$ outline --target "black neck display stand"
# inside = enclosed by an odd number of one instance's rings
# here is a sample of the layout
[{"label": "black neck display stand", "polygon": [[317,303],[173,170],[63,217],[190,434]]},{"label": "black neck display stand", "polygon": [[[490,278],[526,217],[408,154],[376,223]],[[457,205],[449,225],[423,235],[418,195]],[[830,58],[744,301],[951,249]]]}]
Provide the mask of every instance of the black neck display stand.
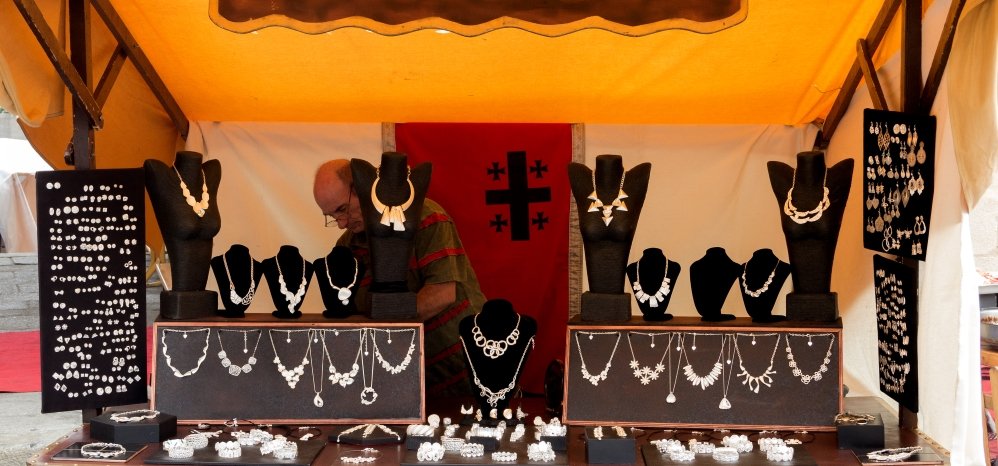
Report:
[{"label": "black neck display stand", "polygon": [[[206,290],[213,239],[221,228],[221,219],[217,204],[217,193],[221,175],[221,165],[216,159],[202,163],[202,155],[195,152],[179,151],[172,167],[157,160],[146,160],[144,164],[146,187],[169,257],[172,281],[170,291],[161,292],[161,316],[171,319],[189,319],[210,316],[217,310],[217,292]],[[203,200],[202,186],[207,186],[210,204],[202,216],[198,216],[183,194],[180,185],[182,179],[195,200]]]},{"label": "black neck display stand", "polygon": [[[579,223],[583,241],[589,290],[583,293],[581,299],[581,317],[588,321],[620,321],[630,319],[630,295],[624,292],[624,278],[627,261],[640,214],[644,201],[650,176],[651,163],[642,163],[625,172],[621,155],[598,155],[594,171],[582,164],[572,163],[568,166],[569,181],[579,214]],[[618,200],[623,206],[616,207],[611,204]],[[608,224],[605,215],[613,216]],[[625,194],[627,198],[618,198],[618,194]],[[598,200],[591,199],[593,193]]]},{"label": "black neck display stand", "polygon": [[[261,266],[265,275],[273,302],[277,309],[271,313],[274,317],[286,319],[299,318],[302,314],[299,310],[308,288],[313,272],[312,264],[304,260],[297,247],[285,245],[281,247],[276,256],[263,260]],[[294,295],[300,288],[304,276],[305,291],[298,301],[289,308],[292,303],[284,294],[281,289],[280,282],[282,276],[284,281],[286,290]]]},{"label": "black neck display stand", "polygon": [[749,315],[755,323],[768,323],[786,320],[785,316],[771,314],[783,286],[790,273],[790,266],[779,259],[771,249],[760,249],[754,253],[750,260],[743,264],[743,271],[739,278],[739,286],[743,302]]},{"label": "black neck display stand", "polygon": [[[781,212],[781,223],[786,239],[794,291],[787,295],[787,317],[791,320],[816,321],[833,321],[838,317],[837,294],[830,291],[833,260],[846,202],[849,194],[854,161],[848,158],[827,169],[823,152],[814,151],[798,153],[796,169],[786,164],[774,161],[767,163],[771,184]],[[817,220],[799,223],[784,213],[788,193],[792,190],[792,205],[800,211],[807,211],[817,208],[822,201],[827,186],[829,204]]]},{"label": "black neck display stand", "polygon": [[703,257],[690,265],[690,279],[694,304],[703,321],[710,322],[717,322],[735,319],[734,315],[720,313],[732,285],[738,278],[742,271],[742,266],[731,259],[723,248],[713,247],[708,249]]},{"label": "black neck display stand", "polygon": [[335,246],[327,256],[316,259],[313,263],[317,282],[325,308],[323,315],[327,318],[343,318],[356,313],[357,309],[355,300],[357,287],[365,271],[363,263],[356,259],[349,248],[344,246]]},{"label": "black neck display stand", "polygon": [[[459,323],[459,331],[464,347],[472,391],[482,412],[488,413],[495,408],[500,414],[508,407],[514,395],[514,389],[509,389],[503,397],[493,400],[496,404],[491,404],[479,384],[495,393],[510,387],[514,387],[522,374],[537,331],[537,323],[532,317],[517,313],[510,302],[502,299],[494,299],[486,302],[479,314],[466,317]],[[478,342],[485,344],[484,348],[476,345],[476,336]],[[518,331],[518,336],[512,336]]]},{"label": "black neck display stand", "polygon": [[[365,229],[370,246],[372,283],[368,293],[372,318],[410,318],[416,316],[416,295],[407,287],[408,265],[415,235],[418,229],[423,202],[430,182],[432,166],[427,162],[410,169],[407,164],[407,155],[388,151],[382,155],[381,165],[376,168],[368,162],[360,159],[351,159],[351,168],[355,191],[358,197],[364,217]],[[404,221],[402,225],[390,222],[392,210],[397,214],[398,210],[391,207],[407,205],[400,214]],[[386,206],[381,213],[377,210],[375,202],[380,206]]]},{"label": "black neck display stand", "polygon": [[236,318],[243,317],[252,300],[250,293],[255,293],[263,275],[263,269],[260,262],[253,259],[248,248],[244,245],[234,244],[224,254],[211,258],[211,269],[220,290],[223,307],[215,312],[220,316]]},{"label": "black neck display stand", "polygon": [[[673,315],[666,313],[682,267],[676,262],[668,260],[660,248],[647,248],[643,253],[641,259],[627,266],[626,274],[632,287],[639,285],[642,292],[650,296],[643,301],[638,296],[637,290],[635,290],[636,302],[646,321],[665,321],[671,319]],[[666,280],[668,280],[668,293],[662,291]],[[638,279],[640,275],[640,283]]]}]

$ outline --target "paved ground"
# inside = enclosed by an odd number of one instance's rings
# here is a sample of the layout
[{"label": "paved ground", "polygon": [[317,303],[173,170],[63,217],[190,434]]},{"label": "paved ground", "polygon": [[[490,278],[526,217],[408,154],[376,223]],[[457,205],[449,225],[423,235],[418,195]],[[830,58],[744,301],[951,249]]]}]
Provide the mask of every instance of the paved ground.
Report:
[{"label": "paved ground", "polygon": [[40,393],[0,393],[0,466],[24,466],[28,458],[47,445],[65,435],[73,429],[81,425],[81,411],[73,411],[62,413],[40,414],[41,404]]}]

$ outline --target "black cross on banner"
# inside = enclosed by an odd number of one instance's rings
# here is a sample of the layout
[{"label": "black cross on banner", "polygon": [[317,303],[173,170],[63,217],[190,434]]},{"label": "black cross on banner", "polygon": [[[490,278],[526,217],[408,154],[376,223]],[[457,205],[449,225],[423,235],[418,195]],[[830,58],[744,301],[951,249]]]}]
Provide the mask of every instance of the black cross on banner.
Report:
[{"label": "black cross on banner", "polygon": [[551,201],[551,187],[535,188],[528,187],[528,172],[526,162],[526,152],[522,151],[507,152],[508,184],[508,189],[486,190],[486,205],[508,204],[510,209],[511,233],[511,239],[515,241],[526,241],[530,239],[530,224],[529,207],[531,203]]}]

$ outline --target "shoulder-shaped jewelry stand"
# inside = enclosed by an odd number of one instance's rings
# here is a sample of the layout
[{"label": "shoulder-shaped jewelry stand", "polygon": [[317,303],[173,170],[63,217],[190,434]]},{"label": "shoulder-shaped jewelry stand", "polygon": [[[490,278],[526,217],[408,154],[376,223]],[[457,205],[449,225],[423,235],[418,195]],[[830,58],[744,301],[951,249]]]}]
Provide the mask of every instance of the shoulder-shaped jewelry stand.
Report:
[{"label": "shoulder-shaped jewelry stand", "polygon": [[598,155],[595,162],[595,169],[591,169],[582,164],[570,163],[568,167],[569,182],[579,213],[579,222],[584,248],[587,276],[590,289],[581,295],[581,315],[583,320],[594,321],[621,321],[630,319],[630,295],[624,292],[624,279],[628,256],[647,191],[651,167],[651,163],[643,163],[625,171],[621,155]]},{"label": "shoulder-shaped jewelry stand", "polygon": [[412,168],[408,167],[406,154],[387,152],[382,155],[381,164],[377,167],[362,159],[351,159],[351,168],[354,185],[364,217],[365,230],[370,246],[372,283],[367,294],[372,318],[411,318],[416,316],[416,302],[415,293],[408,289],[407,281],[408,267],[414,240],[420,222],[423,203],[430,181],[432,166],[427,162]]},{"label": "shoulder-shaped jewelry stand", "polygon": [[285,245],[281,247],[276,256],[266,259],[261,263],[276,310],[271,313],[276,317],[288,319],[301,317],[302,313],[298,310],[303,302],[308,286],[313,274],[312,264],[306,261],[301,255],[297,247]]},{"label": "shoulder-shaped jewelry stand", "polygon": [[734,315],[720,313],[731,287],[742,271],[742,266],[731,259],[723,248],[713,247],[708,249],[703,257],[690,265],[690,279],[694,304],[703,321],[714,322],[725,321],[735,319]]},{"label": "shoulder-shaped jewelry stand", "polygon": [[359,283],[365,272],[363,263],[355,258],[350,249],[344,246],[335,246],[327,256],[316,259],[313,264],[317,281],[325,308],[323,315],[327,318],[345,318],[357,312],[356,299],[356,293]]},{"label": "shoulder-shaped jewelry stand", "polygon": [[161,292],[161,316],[170,319],[191,319],[211,316],[217,309],[217,292],[205,290],[211,258],[213,239],[220,229],[221,223],[220,214],[215,201],[221,174],[221,166],[217,160],[203,161],[202,155],[196,152],[178,151],[173,167],[156,160],[146,160],[144,164],[146,187],[169,255],[172,279],[172,290]]},{"label": "shoulder-shaped jewelry stand", "polygon": [[626,274],[634,292],[635,299],[646,321],[665,321],[671,319],[672,315],[666,312],[681,271],[681,266],[677,262],[669,261],[660,248],[649,248],[644,251],[641,259],[627,266]]},{"label": "shoulder-shaped jewelry stand", "polygon": [[460,337],[471,378],[472,390],[480,409],[487,413],[493,410],[504,412],[509,405],[529,353],[534,346],[534,340],[537,330],[536,321],[531,317],[517,313],[509,301],[502,299],[486,301],[480,313],[466,317],[459,323]]},{"label": "shoulder-shaped jewelry stand", "polygon": [[818,321],[833,321],[838,317],[837,294],[830,291],[832,266],[843,215],[850,188],[854,161],[850,158],[826,168],[824,153],[819,151],[798,153],[796,168],[780,162],[767,162],[771,184],[781,212],[781,223],[786,239],[794,291],[787,295],[787,317],[791,320]]},{"label": "shoulder-shaped jewelry stand", "polygon": [[742,273],[739,278],[739,285],[744,305],[749,315],[755,323],[768,323],[786,320],[786,316],[772,315],[773,308],[783,286],[790,273],[790,266],[778,258],[771,249],[759,249],[742,267]]},{"label": "shoulder-shaped jewelry stand", "polygon": [[223,254],[212,258],[211,267],[222,296],[223,309],[217,310],[217,314],[224,317],[244,317],[246,311],[255,296],[256,291],[263,275],[263,269],[258,261],[254,260],[248,248],[244,245],[234,244]]}]

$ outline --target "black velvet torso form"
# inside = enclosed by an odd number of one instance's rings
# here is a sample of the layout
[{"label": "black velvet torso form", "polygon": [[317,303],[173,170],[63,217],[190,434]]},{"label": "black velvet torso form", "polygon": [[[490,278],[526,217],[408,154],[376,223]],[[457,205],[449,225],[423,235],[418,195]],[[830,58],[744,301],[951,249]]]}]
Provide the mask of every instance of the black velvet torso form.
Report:
[{"label": "black velvet torso form", "polygon": [[[532,317],[517,313],[509,301],[502,299],[494,299],[486,302],[479,314],[466,317],[459,322],[459,332],[464,346],[468,373],[473,393],[481,410],[487,414],[494,408],[501,414],[509,405],[514,395],[515,389],[511,389],[501,398],[497,396],[492,400],[495,404],[490,404],[488,397],[482,394],[482,389],[476,384],[474,378],[476,374],[481,385],[496,393],[511,386],[515,387],[524,369],[529,352],[533,347],[533,339],[537,331],[537,323]],[[476,322],[480,333],[479,342],[491,341],[500,342],[496,345],[489,344],[484,348],[476,346],[475,334]],[[514,340],[511,335],[516,328],[519,332],[519,337],[515,338],[515,343],[506,345]]]},{"label": "black velvet torso form", "polygon": [[[794,293],[829,293],[834,255],[847,199],[849,194],[854,161],[848,158],[826,169],[824,154],[816,151],[798,153],[796,169],[780,162],[767,162],[771,184],[779,206],[782,226],[786,239]],[[824,192],[823,185],[828,187],[830,204],[818,220],[798,224],[783,212],[789,192],[793,186],[793,204],[798,210],[807,211],[815,208],[822,200]]]},{"label": "black velvet torso form", "polygon": [[[412,241],[418,229],[423,202],[430,182],[432,168],[429,163],[422,163],[410,170],[407,164],[407,155],[386,151],[382,156],[381,165],[376,168],[368,162],[360,159],[351,159],[351,167],[355,193],[357,194],[364,217],[365,229],[370,246],[372,282],[370,292],[409,292],[406,281]],[[387,225],[389,209],[384,209],[383,213],[377,211],[374,201],[386,206],[403,206],[411,196],[412,202],[404,211],[404,229],[394,224]],[[376,181],[376,192],[371,192]]]},{"label": "black velvet torso form", "polygon": [[[349,248],[345,246],[335,246],[327,256],[316,259],[313,263],[316,278],[326,310],[322,314],[328,318],[343,318],[357,312],[356,297],[356,291],[365,271],[363,263],[355,258]],[[340,289],[333,288],[334,285]]]},{"label": "black velvet torso form", "polygon": [[[313,272],[312,264],[304,260],[297,247],[285,245],[281,247],[276,256],[263,260],[261,266],[266,277],[271,296],[277,309],[271,313],[277,318],[298,318],[302,315],[299,309],[305,297]],[[296,295],[303,282],[305,287],[296,303],[288,299],[281,290],[280,281],[282,276],[287,290],[291,295]]]},{"label": "black velvet torso form", "polygon": [[723,248],[713,247],[708,249],[703,257],[690,265],[689,272],[694,304],[703,321],[722,321],[734,319],[734,315],[720,313],[732,285],[738,278],[742,271],[742,266],[731,259]]},{"label": "black velvet torso form", "polygon": [[742,267],[743,272],[739,279],[739,286],[745,307],[754,322],[761,323],[776,322],[786,320],[786,316],[772,315],[773,308],[783,286],[790,273],[790,266],[778,258],[771,249],[759,249]]},{"label": "black velvet torso form", "polygon": [[[636,301],[646,321],[663,321],[671,319],[672,315],[667,313],[667,309],[676,286],[682,267],[676,262],[668,260],[660,248],[649,248],[644,250],[642,257],[637,261],[628,265],[626,270],[626,274],[633,290],[635,284],[639,282],[642,292],[650,296],[643,302],[638,297],[638,291],[634,289]],[[663,281],[668,278],[669,293],[660,293],[661,300],[656,295],[663,287]]]},{"label": "black velvet torso form", "polygon": [[[221,175],[221,165],[216,159],[202,163],[201,153],[184,151],[178,152],[172,167],[157,160],[146,160],[144,164],[146,188],[169,255],[171,271],[171,291],[200,291],[206,289],[213,239],[221,227],[220,213],[217,207],[217,193]],[[178,172],[187,186],[190,193],[197,201],[202,199],[202,185],[207,184],[210,204],[202,217],[198,216],[187,202],[181,190]]]},{"label": "black velvet torso form", "polygon": [[[244,245],[234,244],[224,254],[211,258],[211,268],[220,292],[223,309],[216,311],[220,315],[226,317],[244,317],[245,312],[252,302],[252,296],[248,296],[251,290],[255,295],[263,274],[261,263],[253,259],[248,248]],[[233,290],[237,299],[233,302],[232,295]]]},{"label": "black velvet torso form", "polygon": [[[600,155],[596,157],[595,169],[591,170],[583,164],[573,163],[568,165],[569,182],[578,208],[581,233],[583,241],[587,275],[590,291],[595,293],[614,294],[624,294],[624,276],[630,249],[647,191],[651,167],[651,163],[642,163],[625,172],[621,155]],[[607,208],[617,198],[623,176],[623,190],[627,197],[622,200],[627,210],[614,209],[608,213],[613,216],[608,225],[604,220],[603,209],[589,212],[594,201],[588,198],[594,191],[594,174],[596,196]]]}]

